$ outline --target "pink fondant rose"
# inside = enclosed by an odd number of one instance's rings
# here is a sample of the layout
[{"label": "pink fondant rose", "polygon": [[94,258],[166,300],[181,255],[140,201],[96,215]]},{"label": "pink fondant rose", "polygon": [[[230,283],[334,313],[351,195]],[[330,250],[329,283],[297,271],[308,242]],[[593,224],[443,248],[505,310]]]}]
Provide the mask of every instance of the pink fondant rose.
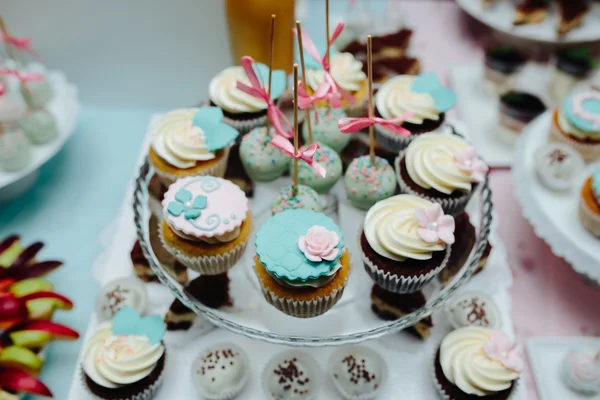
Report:
[{"label": "pink fondant rose", "polygon": [[502,332],[496,331],[491,336],[489,340],[484,345],[484,350],[487,356],[491,359],[498,362],[507,368],[517,372],[521,372],[524,366],[524,362],[519,348],[513,344],[511,342]]},{"label": "pink fondant rose", "polygon": [[331,261],[335,260],[339,253],[339,249],[336,248],[339,242],[339,235],[335,232],[327,230],[324,226],[314,225],[306,231],[306,235],[302,236],[298,239],[298,247],[304,254],[308,260],[315,262],[319,262],[323,260]]}]

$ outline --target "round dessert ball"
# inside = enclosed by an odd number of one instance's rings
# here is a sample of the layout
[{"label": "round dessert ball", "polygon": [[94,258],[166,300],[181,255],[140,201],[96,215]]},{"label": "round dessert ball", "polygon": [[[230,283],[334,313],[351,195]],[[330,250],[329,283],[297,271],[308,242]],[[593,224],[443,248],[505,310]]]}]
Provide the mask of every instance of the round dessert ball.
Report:
[{"label": "round dessert ball", "polygon": [[375,157],[375,165],[371,164],[370,156],[366,155],[357,158],[353,160],[346,171],[344,180],[347,197],[355,208],[364,210],[368,209],[378,201],[382,200],[391,196],[396,192],[396,180],[394,171],[387,160],[379,157]]},{"label": "round dessert ball", "polygon": [[267,399],[272,400],[309,400],[314,399],[319,385],[320,369],[314,360],[307,354],[303,352],[295,350],[291,350],[282,353],[274,357],[267,365],[263,373],[263,388]]},{"label": "round dessert ball", "polygon": [[31,157],[31,146],[30,142],[24,134],[22,130],[18,129],[4,131],[4,134],[0,135],[0,170],[8,171],[8,172],[21,170],[29,164]]},{"label": "round dessert ball", "polygon": [[37,109],[46,107],[54,95],[52,87],[46,78],[42,76],[42,80],[31,80],[22,82],[21,87],[21,91],[24,97],[32,108]]},{"label": "round dessert ball", "polygon": [[33,110],[32,111],[19,120],[19,125],[31,142],[38,145],[45,144],[57,138],[59,133],[58,132],[56,121],[53,115],[44,109]]},{"label": "round dessert ball", "polygon": [[[340,131],[338,125],[339,120],[347,117],[346,113],[340,108],[336,109],[329,107],[318,107],[315,112],[310,111],[310,120],[312,133],[314,142],[318,142],[329,146],[338,153],[344,149],[352,138],[352,134],[345,134]],[[304,122],[302,132],[305,142],[308,142],[308,123]]]},{"label": "round dessert ball", "polygon": [[569,351],[563,362],[563,375],[566,385],[575,391],[589,396],[593,396],[600,393],[600,361],[597,349],[596,348],[577,348]]},{"label": "round dessert ball", "polygon": [[375,398],[380,391],[385,381],[387,368],[383,359],[379,354],[367,347],[361,346],[338,349],[332,356],[330,360],[330,372],[334,385],[343,398],[349,400],[367,400]]},{"label": "round dessert ball", "polygon": [[[300,184],[308,186],[312,188],[319,194],[327,194],[340,178],[342,174],[342,162],[340,157],[335,150],[325,144],[319,143],[320,148],[315,151],[314,160],[326,169],[326,176],[322,177],[318,172],[306,163],[301,160],[298,164],[298,180]],[[294,159],[290,163],[290,173],[293,173]]]},{"label": "round dessert ball", "polygon": [[296,193],[295,194],[292,185],[287,185],[280,189],[280,191],[273,203],[271,211],[273,215],[280,212],[291,209],[305,209],[312,210],[316,212],[321,212],[323,207],[318,193],[313,189],[304,185],[298,185]]},{"label": "round dessert ball", "polygon": [[96,311],[96,315],[102,320],[109,320],[113,318],[118,311],[127,306],[132,308],[142,315],[145,313],[147,302],[147,293],[145,285],[136,278],[119,278],[108,283],[100,289],[96,297],[96,301],[95,305]]},{"label": "round dessert ball", "polygon": [[201,353],[194,362],[192,371],[194,383],[197,389],[204,398],[211,400],[225,400],[232,399],[240,393],[247,381],[248,375],[248,363],[247,358],[242,349],[233,344],[221,344],[216,346],[212,346]]},{"label": "round dessert ball", "polygon": [[271,135],[268,135],[266,127],[260,127],[254,129],[244,136],[240,145],[240,157],[244,168],[252,180],[259,182],[267,182],[272,181],[280,177],[285,171],[289,163],[289,158],[277,148],[269,144],[275,130],[271,129]]}]

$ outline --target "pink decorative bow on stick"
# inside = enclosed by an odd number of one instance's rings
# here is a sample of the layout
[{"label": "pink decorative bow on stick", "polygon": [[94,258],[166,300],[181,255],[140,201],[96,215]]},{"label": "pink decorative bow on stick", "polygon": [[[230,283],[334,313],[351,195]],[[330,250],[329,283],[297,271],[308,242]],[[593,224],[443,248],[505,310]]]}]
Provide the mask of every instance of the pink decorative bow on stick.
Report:
[{"label": "pink decorative bow on stick", "polygon": [[319,86],[312,96],[308,92],[303,83],[299,82],[298,87],[298,107],[301,109],[306,109],[312,107],[314,112],[315,121],[319,122],[318,121],[317,102],[325,99],[328,97],[329,87],[327,84]]},{"label": "pink decorative bow on stick", "polygon": [[6,84],[2,82],[1,84],[0,82],[0,96],[3,96],[6,92]]},{"label": "pink decorative bow on stick", "polygon": [[320,175],[324,178],[326,177],[326,169],[316,161],[314,161],[315,151],[321,147],[316,143],[311,144],[303,150],[299,150],[297,154],[294,150],[294,145],[286,138],[280,135],[275,135],[269,143],[295,159],[304,161]]},{"label": "pink decorative bow on stick", "polygon": [[412,116],[412,112],[407,112],[399,117],[389,120],[381,118],[375,117],[351,118],[343,118],[339,120],[338,125],[340,131],[347,134],[357,132],[376,124],[381,126],[401,136],[409,136],[411,132],[399,125]]},{"label": "pink decorative bow on stick", "polygon": [[[325,98],[329,99],[332,107],[336,108],[341,107],[341,99],[343,99],[349,104],[353,104],[357,101],[352,95],[338,85],[330,73],[330,65],[326,55],[322,56],[320,55],[314,42],[305,30],[301,29],[302,40],[304,49],[317,61],[320,63],[324,71],[324,82],[317,88],[316,92],[325,92]],[[339,23],[333,33],[327,44],[330,48],[332,45],[342,32],[344,27],[344,23]],[[297,30],[293,29],[295,35],[298,34]]]},{"label": "pink decorative bow on stick", "polygon": [[0,34],[0,40],[7,44],[11,45],[14,47],[31,54],[32,55],[37,58],[41,58],[42,57],[31,48],[31,38],[20,38],[12,36],[8,34]]},{"label": "pink decorative bow on stick", "polygon": [[241,64],[244,71],[250,82],[250,86],[238,81],[236,86],[238,90],[248,94],[253,97],[261,99],[267,103],[267,114],[276,132],[288,138],[293,137],[293,128],[290,122],[279,108],[275,104],[267,91],[262,85],[257,76],[253,68],[254,60],[248,56],[244,56],[241,60]]},{"label": "pink decorative bow on stick", "polygon": [[41,81],[43,76],[37,73],[29,72],[20,72],[20,71],[4,67],[0,69],[0,75],[13,75],[22,82],[33,81]]}]

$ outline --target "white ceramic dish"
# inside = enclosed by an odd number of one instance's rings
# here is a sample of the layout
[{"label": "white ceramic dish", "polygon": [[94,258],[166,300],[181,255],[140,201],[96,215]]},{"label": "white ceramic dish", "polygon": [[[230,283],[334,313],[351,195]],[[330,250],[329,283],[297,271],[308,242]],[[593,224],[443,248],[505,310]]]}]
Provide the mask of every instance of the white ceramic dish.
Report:
[{"label": "white ceramic dish", "polygon": [[534,152],[542,145],[547,143],[551,120],[552,112],[548,111],[529,125],[515,146],[515,155],[512,172],[515,194],[522,207],[524,215],[533,226],[537,236],[545,240],[550,246],[554,254],[563,258],[580,274],[600,286],[600,240],[585,230],[578,217],[578,209],[579,191],[585,179],[593,172],[594,164],[589,164],[570,190],[563,192],[554,192],[544,186],[539,180],[534,169]]},{"label": "white ceramic dish", "polygon": [[[54,96],[48,107],[49,112],[56,118],[59,132],[58,138],[47,144],[32,146],[32,156],[29,165],[24,169],[14,172],[8,172],[0,171],[0,201],[8,200],[17,196],[34,184],[37,177],[39,168],[57,154],[75,130],[79,113],[81,108],[78,97],[78,90],[72,83],[68,82],[64,74],[59,71],[48,71],[44,65],[37,63],[33,63],[27,66],[27,70],[43,73],[47,78],[54,92]],[[11,87],[17,85],[17,81],[10,79],[9,83]],[[12,93],[20,93],[17,87]]]},{"label": "white ceramic dish", "polygon": [[483,0],[457,0],[456,3],[466,12],[479,21],[496,30],[512,36],[533,41],[558,44],[571,44],[600,41],[600,11],[597,7],[593,7],[586,17],[584,22],[581,26],[562,36],[558,35],[557,28],[559,20],[558,11],[554,7],[550,10],[547,17],[542,23],[517,26],[512,25],[515,12],[515,2],[511,0],[497,0],[489,7],[483,7]]}]

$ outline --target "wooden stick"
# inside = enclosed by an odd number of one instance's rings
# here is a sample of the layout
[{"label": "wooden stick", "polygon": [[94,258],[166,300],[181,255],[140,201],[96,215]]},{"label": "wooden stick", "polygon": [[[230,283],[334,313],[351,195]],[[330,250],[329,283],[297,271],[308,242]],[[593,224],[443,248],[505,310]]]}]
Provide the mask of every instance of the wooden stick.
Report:
[{"label": "wooden stick", "polygon": [[[298,91],[298,64],[295,63],[293,66],[294,86],[294,156],[298,153]],[[296,196],[298,187],[298,159],[294,157],[293,178],[293,195]]]},{"label": "wooden stick", "polygon": [[[372,66],[372,36],[368,34],[367,39],[367,52],[368,74],[368,114],[370,118],[373,118],[373,92],[372,85],[373,87]],[[375,167],[376,160],[375,157],[375,146],[374,129],[373,125],[369,125],[369,151],[371,164]]]},{"label": "wooden stick", "polygon": [[[268,68],[269,66],[268,83],[268,89],[267,87],[269,98],[271,94],[272,74],[273,65],[274,49],[275,24],[276,15],[272,13],[271,17],[270,40],[269,59],[269,63]],[[266,124],[267,136],[270,136],[270,120],[267,116]]]},{"label": "wooden stick", "polygon": [[[296,21],[296,26],[299,49],[300,58],[302,73],[302,82],[305,89],[307,89],[306,72],[304,58],[302,38],[301,31],[301,25],[300,21]],[[313,144],[312,128],[310,118],[310,107],[305,108],[305,123],[307,124],[308,136],[307,144]]]},{"label": "wooden stick", "polygon": [[[5,46],[8,56],[12,59],[18,63],[19,61],[17,58],[13,48],[11,44],[5,42]],[[1,16],[0,17],[0,30],[4,37],[9,36],[9,34],[6,26]]]},{"label": "wooden stick", "polygon": [[327,42],[326,51],[326,61],[329,66],[330,64],[330,47],[329,42],[330,38],[329,19],[329,0],[326,0],[325,4],[326,6],[325,14],[326,16],[326,44]]}]

